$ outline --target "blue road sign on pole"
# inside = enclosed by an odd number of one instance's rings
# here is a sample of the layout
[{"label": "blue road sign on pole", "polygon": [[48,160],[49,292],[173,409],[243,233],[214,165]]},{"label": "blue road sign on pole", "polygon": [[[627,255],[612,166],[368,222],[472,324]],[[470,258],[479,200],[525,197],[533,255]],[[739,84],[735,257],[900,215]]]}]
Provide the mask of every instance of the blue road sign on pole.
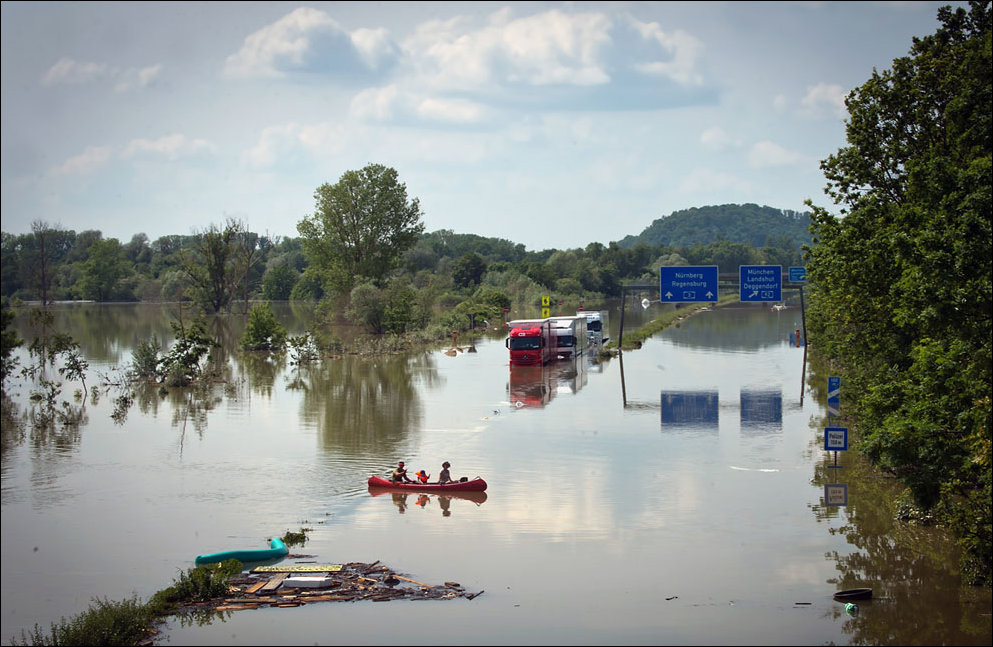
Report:
[{"label": "blue road sign on pole", "polygon": [[806,268],[802,266],[792,266],[788,268],[789,276],[789,282],[806,282]]},{"label": "blue road sign on pole", "polygon": [[782,300],[782,265],[768,265],[766,266],[739,266],[740,302],[765,302]]},{"label": "blue road sign on pole", "polygon": [[718,298],[718,266],[662,266],[660,270],[660,299],[661,303],[716,302]]},{"label": "blue road sign on pole", "polygon": [[824,450],[829,451],[843,451],[847,450],[848,440],[848,427],[826,427],[824,438]]},{"label": "blue road sign on pole", "polygon": [[840,391],[841,377],[828,377],[827,409],[828,416],[840,416]]}]

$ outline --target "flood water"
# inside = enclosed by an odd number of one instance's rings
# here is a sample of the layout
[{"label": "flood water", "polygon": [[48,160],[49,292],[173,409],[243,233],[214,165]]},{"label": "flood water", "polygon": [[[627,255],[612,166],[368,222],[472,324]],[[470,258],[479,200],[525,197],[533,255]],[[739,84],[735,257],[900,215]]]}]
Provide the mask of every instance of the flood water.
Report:
[{"label": "flood water", "polygon": [[[27,384],[8,386],[2,449],[2,642],[83,611],[96,599],[148,598],[191,567],[198,553],[266,547],[268,538],[307,527],[308,542],[290,549],[320,563],[375,562],[422,583],[459,582],[475,599],[334,603],[229,612],[206,623],[172,618],[156,641],[166,645],[539,644],[990,645],[990,593],[958,586],[955,551],[937,532],[893,526],[895,483],[870,471],[851,451],[824,452],[826,375],[814,375],[789,337],[801,319],[799,307],[776,311],[760,305],[721,308],[697,314],[646,341],[642,348],[598,364],[584,358],[526,370],[511,369],[500,329],[452,353],[447,345],[407,355],[371,358],[340,357],[304,368],[234,350],[243,322],[237,317],[214,324],[229,353],[229,375],[205,396],[182,391],[139,393],[121,416],[117,392],[101,385],[130,360],[134,343],[154,335],[169,345],[173,305],[57,305],[56,325],[79,341],[90,366],[87,386],[100,385],[99,398],[72,399],[78,384],[64,384],[60,398],[84,409],[79,430],[43,431]],[[485,499],[373,496],[365,486],[370,474],[387,475],[398,459],[435,476],[447,459],[455,476],[482,476],[489,484]],[[850,612],[831,596],[836,590],[871,586],[875,596]],[[309,313],[278,304],[279,317],[295,335],[306,329]],[[671,306],[627,309],[625,335]],[[17,321],[22,339],[34,335],[24,314]],[[620,316],[615,304],[608,323],[615,339]]]}]

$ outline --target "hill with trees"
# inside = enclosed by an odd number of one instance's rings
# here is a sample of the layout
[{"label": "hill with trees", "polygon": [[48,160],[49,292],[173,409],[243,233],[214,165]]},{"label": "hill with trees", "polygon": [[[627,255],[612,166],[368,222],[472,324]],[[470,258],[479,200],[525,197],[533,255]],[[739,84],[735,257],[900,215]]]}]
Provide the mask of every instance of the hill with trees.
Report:
[{"label": "hill with trees", "polygon": [[770,207],[753,204],[725,204],[716,206],[706,206],[677,211],[656,220],[639,234],[626,236],[617,243],[623,248],[630,248],[640,243],[673,247],[703,245],[723,240],[748,244],[757,248],[785,239],[789,240],[787,247],[799,248],[812,241],[808,228],[810,224],[810,212],[784,211]]}]

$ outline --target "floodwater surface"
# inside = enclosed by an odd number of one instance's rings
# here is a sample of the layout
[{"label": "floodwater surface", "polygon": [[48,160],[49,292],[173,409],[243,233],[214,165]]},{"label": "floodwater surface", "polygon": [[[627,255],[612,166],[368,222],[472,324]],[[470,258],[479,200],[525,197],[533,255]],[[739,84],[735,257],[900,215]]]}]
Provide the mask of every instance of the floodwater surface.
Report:
[{"label": "floodwater surface", "polygon": [[[522,371],[511,367],[500,328],[470,344],[377,358],[339,357],[306,366],[236,351],[240,317],[216,325],[229,360],[227,379],[204,392],[176,389],[136,393],[130,405],[105,385],[130,358],[135,343],[154,334],[168,346],[174,311],[167,306],[79,304],[55,308],[57,323],[75,336],[90,364],[87,388],[97,385],[101,395],[73,400],[76,383],[65,383],[59,397],[84,411],[78,429],[42,428],[27,384],[8,385],[2,455],[3,641],[84,611],[94,599],[145,598],[168,585],[202,553],[268,547],[268,538],[307,528],[307,543],[290,549],[320,563],[375,562],[422,583],[459,582],[475,599],[334,603],[229,612],[206,622],[174,617],[162,627],[159,645],[368,644],[779,644],[991,644],[989,592],[958,587],[954,549],[938,534],[905,546],[891,520],[896,484],[869,471],[851,452],[824,452],[826,375],[813,376],[789,334],[799,326],[800,310],[743,305],[700,312],[646,341],[641,349],[598,363],[587,357]],[[447,459],[455,476],[482,476],[489,484],[485,498],[373,495],[365,485],[370,474],[387,475],[398,460],[436,476]],[[831,598],[835,590],[871,586],[875,596],[853,612]],[[307,315],[279,306],[280,317],[295,335],[307,326]],[[627,333],[667,306],[626,313]],[[21,337],[32,338],[26,315],[19,317]],[[619,309],[609,320],[616,337]]]}]

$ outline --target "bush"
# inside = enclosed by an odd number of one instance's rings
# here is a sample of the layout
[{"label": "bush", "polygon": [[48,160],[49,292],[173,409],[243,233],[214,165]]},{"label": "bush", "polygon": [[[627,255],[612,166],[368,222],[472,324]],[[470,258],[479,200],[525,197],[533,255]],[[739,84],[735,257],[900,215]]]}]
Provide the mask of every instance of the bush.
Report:
[{"label": "bush", "polygon": [[268,301],[254,304],[249,313],[248,324],[240,342],[243,349],[248,350],[270,350],[283,349],[287,338],[286,328],[278,322]]}]

